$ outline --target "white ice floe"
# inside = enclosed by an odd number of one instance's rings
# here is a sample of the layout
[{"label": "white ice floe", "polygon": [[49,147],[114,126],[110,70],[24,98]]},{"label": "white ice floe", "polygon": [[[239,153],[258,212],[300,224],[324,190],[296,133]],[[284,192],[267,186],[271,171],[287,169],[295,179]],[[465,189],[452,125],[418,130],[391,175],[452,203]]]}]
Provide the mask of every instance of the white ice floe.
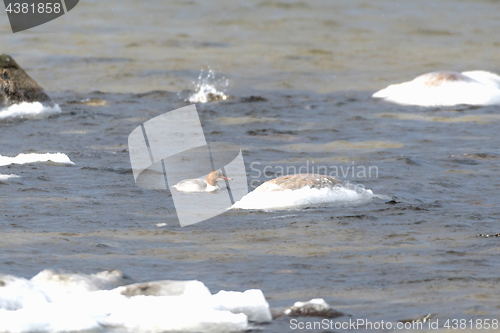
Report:
[{"label": "white ice floe", "polygon": [[254,289],[243,292],[221,291],[211,297],[214,302],[214,307],[218,310],[226,310],[235,313],[244,313],[248,318],[248,320],[258,322],[270,322],[272,318],[270,311],[262,291],[257,289]]},{"label": "white ice floe", "polygon": [[16,178],[20,178],[20,176],[13,174],[0,174],[0,181],[3,180],[13,179]]},{"label": "white ice floe", "polygon": [[137,332],[145,331],[162,332],[166,331],[185,332],[228,332],[241,331],[248,328],[248,320],[246,315],[242,313],[234,314],[228,311],[222,311],[214,309],[211,305],[211,299],[200,294],[200,297],[172,296],[136,296],[125,301],[121,301],[110,308],[110,314],[105,320],[101,321],[102,325],[117,327],[122,327],[130,331]]},{"label": "white ice floe", "polygon": [[50,300],[45,292],[38,286],[26,279],[10,275],[0,275],[0,309],[12,311],[18,310],[24,308],[39,306],[43,306]]},{"label": "white ice floe", "polygon": [[412,105],[432,107],[433,106],[450,106],[462,104],[478,106],[500,104],[500,76],[496,74],[484,71],[470,71],[462,73],[452,72],[436,72],[424,74],[411,81],[398,84],[394,84],[373,94],[372,97],[382,99],[386,101],[404,105]]},{"label": "white ice floe", "polygon": [[463,75],[470,77],[483,84],[491,87],[500,89],[500,76],[494,73],[489,72],[485,71],[481,71],[477,70],[479,71],[472,71],[462,72]]},{"label": "white ice floe", "polygon": [[315,298],[317,299],[311,299],[310,301],[306,302],[301,302],[299,301],[294,303],[293,307],[288,308],[284,311],[285,315],[289,315],[293,313],[294,311],[298,311],[313,310],[317,312],[322,312],[326,311],[330,309],[330,307],[326,301],[324,299],[320,298]]},{"label": "white ice floe", "polygon": [[10,106],[0,109],[0,120],[9,118],[30,119],[37,119],[46,118],[52,115],[61,113],[60,107],[56,104],[53,106],[45,106],[39,102],[27,103],[29,102],[23,102],[19,104],[14,104]]},{"label": "white ice floe", "polygon": [[0,155],[0,166],[3,166],[13,164],[24,164],[38,162],[46,162],[50,161],[54,163],[67,164],[74,164],[69,158],[66,154],[60,153],[49,153],[43,154],[31,153],[29,154],[20,154],[15,157],[11,157],[5,156]]},{"label": "white ice floe", "polygon": [[324,299],[320,298],[316,298],[306,302],[297,302],[292,306],[284,310],[284,315],[289,316],[296,316],[306,317],[304,316],[316,317],[333,318],[338,317],[344,315],[344,314],[332,308]]},{"label": "white ice floe", "polygon": [[343,187],[345,186],[336,186],[331,188],[315,188],[305,187],[298,189],[288,189],[275,191],[271,190],[267,191],[254,191],[247,194],[239,201],[234,204],[231,208],[246,209],[278,210],[281,209],[298,209],[310,206],[314,206],[326,204],[358,204],[367,202],[376,197],[370,189],[364,189],[353,186]]},{"label": "white ice floe", "polygon": [[78,274],[72,274],[58,273],[52,270],[47,269],[42,271],[32,278],[31,281],[42,288],[52,300],[54,300],[78,293],[84,293],[92,291],[105,290],[109,290],[126,284],[126,279],[121,272],[116,270],[106,271],[88,275]]},{"label": "white ice floe", "polygon": [[248,321],[263,322],[271,320],[269,306],[261,290],[250,290],[243,292],[228,292],[222,291],[213,296],[203,283],[198,281],[157,281],[125,285],[128,278],[118,271],[110,271],[87,275],[83,274],[61,274],[49,270],[45,270],[29,280],[9,275],[0,275],[0,332],[57,332],[90,330],[104,327],[129,332],[226,332],[243,331],[249,328]]}]

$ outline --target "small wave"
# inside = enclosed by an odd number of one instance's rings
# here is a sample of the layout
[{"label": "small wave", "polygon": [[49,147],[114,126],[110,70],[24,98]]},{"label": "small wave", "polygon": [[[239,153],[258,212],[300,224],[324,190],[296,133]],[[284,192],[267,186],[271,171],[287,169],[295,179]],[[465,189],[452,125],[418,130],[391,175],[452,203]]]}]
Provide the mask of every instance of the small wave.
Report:
[{"label": "small wave", "polygon": [[112,327],[121,330],[133,332],[199,332],[244,331],[249,329],[249,321],[258,322],[270,322],[272,318],[269,306],[261,290],[254,289],[243,292],[232,292],[222,291],[213,295],[201,281],[175,281],[167,280],[130,284],[130,278],[115,270],[102,272],[95,274],[67,274],[44,270],[30,280],[10,275],[0,275],[0,332],[35,332],[82,331]]},{"label": "small wave", "polygon": [[64,164],[74,164],[69,158],[66,154],[60,153],[49,153],[43,154],[31,153],[29,154],[20,154],[15,157],[11,157],[5,156],[0,155],[0,166],[3,166],[13,164],[23,164],[39,162],[50,162]]},{"label": "small wave", "polygon": [[215,74],[213,70],[208,70],[207,74],[202,70],[198,78],[198,81],[192,83],[195,85],[194,92],[185,100],[192,103],[203,103],[219,101],[228,99],[228,97],[225,93],[225,91],[229,85],[229,80],[224,78],[218,79],[215,78]]},{"label": "small wave", "polygon": [[233,205],[232,208],[245,209],[277,210],[286,209],[298,209],[310,206],[316,206],[326,204],[358,204],[367,202],[376,197],[371,190],[365,190],[360,188],[340,186],[336,186],[331,188],[315,188],[305,187],[293,190],[289,189],[277,191],[254,191],[249,193]]},{"label": "small wave", "polygon": [[10,119],[14,118],[21,119],[41,119],[46,118],[52,115],[62,113],[59,105],[55,104],[52,106],[46,106],[39,102],[27,103],[29,102],[23,102],[23,103],[11,105],[0,110],[0,119]]}]

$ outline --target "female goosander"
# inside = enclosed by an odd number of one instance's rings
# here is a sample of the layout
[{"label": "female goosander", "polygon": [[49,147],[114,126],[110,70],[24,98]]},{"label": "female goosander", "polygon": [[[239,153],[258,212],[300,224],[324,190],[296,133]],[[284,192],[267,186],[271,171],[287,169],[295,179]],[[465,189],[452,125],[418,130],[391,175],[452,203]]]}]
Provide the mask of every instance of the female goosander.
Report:
[{"label": "female goosander", "polygon": [[219,189],[219,186],[217,185],[218,181],[225,180],[233,180],[223,175],[223,173],[219,170],[213,171],[208,174],[205,179],[190,179],[184,180],[180,182],[173,186],[175,188],[179,191],[184,192],[211,192]]},{"label": "female goosander", "polygon": [[315,205],[319,205],[329,203],[357,203],[369,200],[374,197],[373,192],[364,188],[351,185],[334,177],[316,174],[297,174],[283,176],[270,180],[262,184],[233,205],[232,208],[247,209],[292,209]]},{"label": "female goosander", "polygon": [[404,105],[431,106],[450,106],[462,104],[473,105],[487,105],[500,104],[500,76],[496,74],[484,71],[470,71],[461,73],[455,72],[434,72],[421,75],[411,81],[398,84],[394,84],[373,94],[372,97],[382,99],[386,101]]}]

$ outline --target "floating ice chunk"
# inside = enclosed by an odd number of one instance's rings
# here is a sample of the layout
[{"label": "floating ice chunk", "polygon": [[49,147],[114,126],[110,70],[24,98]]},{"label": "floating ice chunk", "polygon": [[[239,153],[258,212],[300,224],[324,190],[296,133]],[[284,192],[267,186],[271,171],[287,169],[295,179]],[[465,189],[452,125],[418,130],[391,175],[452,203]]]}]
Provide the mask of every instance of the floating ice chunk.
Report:
[{"label": "floating ice chunk", "polygon": [[209,290],[202,282],[194,280],[190,281],[177,281],[165,280],[163,281],[159,281],[140,283],[128,285],[116,288],[116,291],[125,296],[129,297],[141,295],[146,296],[190,296],[207,297],[212,295]]},{"label": "floating ice chunk", "polygon": [[38,162],[46,162],[50,161],[54,163],[67,164],[74,164],[69,158],[66,154],[60,153],[49,153],[43,154],[31,153],[29,154],[20,154],[15,157],[11,157],[5,156],[0,155],[0,166],[8,165],[13,164],[24,164]]},{"label": "floating ice chunk", "polygon": [[58,332],[81,331],[99,328],[98,322],[86,313],[78,312],[64,304],[54,303],[50,303],[44,306],[26,308],[15,311],[0,310],[0,332],[19,333],[42,332]]},{"label": "floating ice chunk", "polygon": [[85,330],[99,327],[98,323],[85,312],[76,311],[74,307],[68,307],[68,305],[63,303],[51,303],[51,299],[47,295],[40,287],[28,280],[11,276],[2,275],[0,278],[0,332],[51,332]]},{"label": "floating ice chunk", "polygon": [[318,317],[333,318],[345,315],[344,314],[335,310],[328,305],[322,298],[317,298],[311,300],[307,302],[296,302],[292,307],[288,308],[283,313],[288,316],[307,316]]},{"label": "floating ice chunk", "polygon": [[462,74],[472,78],[481,83],[485,85],[500,89],[500,76],[494,73],[489,72],[485,71],[481,71],[477,70],[479,71],[472,71],[462,72]]},{"label": "floating ice chunk", "polygon": [[338,204],[357,204],[367,202],[374,198],[372,190],[358,190],[344,187],[322,188],[316,188],[304,187],[296,190],[288,189],[276,191],[254,191],[247,194],[239,201],[234,204],[231,208],[248,209],[262,209],[267,210],[290,209],[297,209],[309,206],[314,206],[333,203]]},{"label": "floating ice chunk", "polygon": [[0,180],[6,180],[16,178],[20,178],[20,176],[13,174],[0,174]]},{"label": "floating ice chunk", "polygon": [[100,290],[109,290],[123,285],[127,283],[127,277],[124,276],[122,272],[115,270],[105,271],[94,274],[87,275],[85,274],[71,274],[57,273],[52,270],[47,269],[42,271],[32,278],[30,281],[39,286],[53,299],[64,297],[70,294],[74,294]]},{"label": "floating ice chunk", "polygon": [[60,107],[56,104],[53,106],[46,106],[39,102],[35,102],[31,103],[27,102],[23,102],[19,104],[14,104],[4,108],[0,110],[0,119],[10,119],[14,118],[25,119],[40,119],[47,118],[52,115],[61,113]]},{"label": "floating ice chunk", "polygon": [[44,291],[33,283],[26,279],[8,275],[0,275],[0,309],[9,310],[11,311],[20,309],[31,306],[43,306],[50,300]]},{"label": "floating ice chunk", "polygon": [[251,290],[244,292],[221,292],[214,296],[201,281],[159,281],[122,285],[127,278],[117,271],[108,271],[95,274],[62,274],[49,270],[44,270],[30,280],[0,274],[0,332],[59,332],[92,330],[108,327],[112,330],[135,332],[202,332],[243,331],[248,329],[248,318],[253,321],[262,322],[270,320],[269,306],[260,290]]},{"label": "floating ice chunk", "polygon": [[155,331],[204,332],[237,331],[248,329],[248,323],[246,315],[242,314],[234,314],[228,311],[219,311],[214,309],[211,305],[211,298],[202,297],[170,296],[136,296],[128,299],[128,301],[117,305],[106,319],[101,323],[107,326],[123,327],[129,330],[136,331]]},{"label": "floating ice chunk", "polygon": [[212,299],[214,303],[214,308],[218,310],[226,310],[235,313],[244,313],[248,318],[248,320],[258,322],[269,322],[273,319],[267,302],[261,290],[254,289],[243,292],[221,291],[213,296]]},{"label": "floating ice chunk", "polygon": [[379,98],[389,102],[405,105],[432,106],[449,106],[462,104],[475,105],[489,105],[500,104],[500,76],[493,73],[482,71],[471,71],[462,73],[452,72],[436,72],[424,74],[411,81],[398,84],[394,84],[373,94],[372,98]]}]

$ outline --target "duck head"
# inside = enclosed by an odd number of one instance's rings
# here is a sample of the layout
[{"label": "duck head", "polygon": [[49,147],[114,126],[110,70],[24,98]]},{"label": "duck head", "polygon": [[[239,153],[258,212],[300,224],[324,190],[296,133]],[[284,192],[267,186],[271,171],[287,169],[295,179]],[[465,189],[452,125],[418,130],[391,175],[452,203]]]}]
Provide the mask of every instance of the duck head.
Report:
[{"label": "duck head", "polygon": [[215,171],[213,170],[212,172],[208,174],[206,178],[207,184],[211,185],[212,186],[216,186],[218,181],[225,180],[232,180],[232,179],[225,176],[223,174],[221,171]]}]

